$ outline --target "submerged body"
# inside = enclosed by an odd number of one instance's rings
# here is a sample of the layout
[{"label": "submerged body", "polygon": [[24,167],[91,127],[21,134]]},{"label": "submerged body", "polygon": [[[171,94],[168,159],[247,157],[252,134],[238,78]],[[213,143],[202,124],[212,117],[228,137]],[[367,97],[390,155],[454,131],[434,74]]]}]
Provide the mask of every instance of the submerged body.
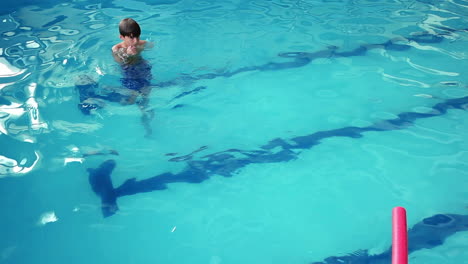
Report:
[{"label": "submerged body", "polygon": [[139,25],[133,20],[128,18],[121,21],[119,27],[121,43],[116,44],[112,48],[112,54],[116,62],[120,65],[122,77],[121,80],[122,87],[102,89],[100,91],[96,82],[89,77],[84,75],[80,76],[76,84],[76,87],[80,95],[80,102],[78,106],[82,113],[87,115],[91,114],[91,110],[102,108],[104,104],[104,101],[117,102],[123,105],[137,104],[142,114],[141,120],[145,130],[145,136],[148,137],[152,134],[150,123],[154,116],[153,110],[148,109],[149,97],[151,91],[152,67],[141,55],[142,51],[153,44],[144,40],[140,40],[140,35],[141,31]]}]

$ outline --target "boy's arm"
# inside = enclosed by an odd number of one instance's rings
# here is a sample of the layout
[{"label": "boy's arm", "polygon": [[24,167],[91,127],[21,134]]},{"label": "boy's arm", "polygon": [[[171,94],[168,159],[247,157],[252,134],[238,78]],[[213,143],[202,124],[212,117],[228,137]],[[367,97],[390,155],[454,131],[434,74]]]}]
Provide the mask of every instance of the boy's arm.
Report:
[{"label": "boy's arm", "polygon": [[155,44],[154,42],[146,41],[144,41],[144,49],[150,49],[154,48]]},{"label": "boy's arm", "polygon": [[140,53],[145,50],[150,49],[152,49],[154,46],[154,42],[152,42],[144,40],[140,40],[140,44],[136,47],[138,47],[138,53]]},{"label": "boy's arm", "polygon": [[113,56],[115,61],[119,63],[123,63],[123,62],[122,58],[118,55],[119,49],[118,44],[112,47],[112,54]]}]

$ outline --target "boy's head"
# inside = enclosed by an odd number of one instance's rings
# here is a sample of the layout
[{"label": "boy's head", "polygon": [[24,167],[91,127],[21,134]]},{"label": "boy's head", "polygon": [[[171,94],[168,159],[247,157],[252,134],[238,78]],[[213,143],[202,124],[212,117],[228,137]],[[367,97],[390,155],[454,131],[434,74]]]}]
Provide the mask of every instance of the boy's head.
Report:
[{"label": "boy's head", "polygon": [[120,21],[119,28],[120,35],[124,37],[139,38],[140,34],[141,34],[141,30],[139,25],[136,21],[131,18],[126,18]]}]

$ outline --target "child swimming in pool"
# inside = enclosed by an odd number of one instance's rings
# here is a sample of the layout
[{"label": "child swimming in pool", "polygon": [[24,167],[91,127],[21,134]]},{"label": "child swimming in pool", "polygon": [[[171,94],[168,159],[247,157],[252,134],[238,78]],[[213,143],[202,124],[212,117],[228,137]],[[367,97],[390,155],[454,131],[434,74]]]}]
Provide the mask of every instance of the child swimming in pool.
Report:
[{"label": "child swimming in pool", "polygon": [[112,47],[112,52],[116,61],[122,64],[133,64],[138,62],[142,60],[140,54],[144,49],[148,42],[144,40],[140,40],[141,29],[138,23],[134,20],[130,18],[126,18],[120,21],[119,28],[120,38],[122,42],[117,44]]},{"label": "child swimming in pool", "polygon": [[[121,66],[123,78],[121,78],[121,82],[124,87],[128,89],[128,95],[122,98],[120,102],[122,104],[133,104],[136,102],[142,113],[142,122],[146,132],[146,137],[150,136],[152,132],[150,122],[154,116],[153,111],[147,109],[151,87],[150,82],[152,78],[151,71],[151,66],[147,61],[142,58],[141,53],[145,48],[149,48],[153,44],[144,40],[140,40],[141,29],[138,23],[134,20],[130,18],[124,18],[119,25],[120,38],[122,42],[117,44],[112,47],[112,53],[115,60]],[[141,99],[137,101],[137,100],[140,95]]]},{"label": "child swimming in pool", "polygon": [[137,104],[142,113],[142,122],[146,132],[145,136],[148,137],[152,134],[150,123],[154,116],[153,110],[148,109],[149,96],[151,91],[151,81],[152,77],[150,64],[142,58],[141,54],[144,49],[154,45],[149,42],[140,39],[141,29],[137,22],[129,17],[121,21],[119,25],[120,37],[122,42],[117,44],[112,47],[112,53],[115,61],[119,63],[122,71],[122,75],[121,82],[123,87],[99,89],[97,83],[90,77],[86,75],[79,75],[75,86],[80,95],[80,102],[77,106],[83,114],[88,115],[94,110],[103,107],[104,101],[118,102],[124,105]]}]

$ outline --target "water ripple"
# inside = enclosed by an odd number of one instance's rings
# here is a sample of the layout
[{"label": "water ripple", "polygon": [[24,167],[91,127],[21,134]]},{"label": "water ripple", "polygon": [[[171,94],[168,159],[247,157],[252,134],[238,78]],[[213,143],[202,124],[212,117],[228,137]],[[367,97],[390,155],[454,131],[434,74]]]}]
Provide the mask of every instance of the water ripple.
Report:
[{"label": "water ripple", "polygon": [[415,86],[423,88],[427,88],[431,86],[430,85],[423,82],[399,77],[384,73],[382,69],[381,71],[381,75],[382,74],[384,80],[396,83],[399,85],[404,86]]},{"label": "water ripple", "polygon": [[414,68],[419,70],[423,72],[435,75],[455,76],[459,76],[461,74],[454,72],[450,72],[439,70],[433,69],[426,67],[422,66],[412,62],[410,58],[407,58],[406,60],[408,64]]}]

